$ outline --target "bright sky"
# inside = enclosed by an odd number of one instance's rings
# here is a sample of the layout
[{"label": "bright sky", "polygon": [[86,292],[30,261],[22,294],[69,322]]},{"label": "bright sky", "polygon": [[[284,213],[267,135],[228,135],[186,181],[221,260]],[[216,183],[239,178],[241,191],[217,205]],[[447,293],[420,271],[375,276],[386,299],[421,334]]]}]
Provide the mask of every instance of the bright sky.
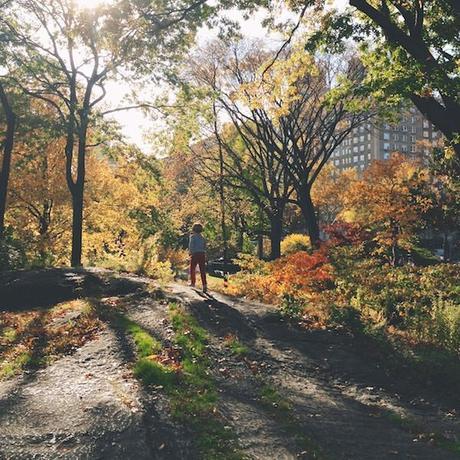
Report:
[{"label": "bright sky", "polygon": [[[119,122],[122,127],[123,134],[132,142],[136,144],[146,153],[154,153],[151,147],[145,137],[152,128],[155,122],[149,117],[145,117],[139,109],[115,113],[114,118]],[[243,35],[249,38],[260,38],[264,37],[275,42],[280,39],[276,35],[268,34],[267,30],[262,27],[262,21],[265,16],[263,12],[256,13],[248,20],[243,20],[240,13],[236,11],[232,11],[228,16],[239,21]],[[108,96],[106,101],[110,106],[114,107],[118,106],[126,90],[123,84],[112,84],[108,86]],[[197,40],[200,45],[216,35],[208,29],[202,29],[198,34]],[[90,7],[107,0],[78,0],[80,4],[88,5]],[[334,0],[334,5],[340,8],[348,4],[347,0]]]}]

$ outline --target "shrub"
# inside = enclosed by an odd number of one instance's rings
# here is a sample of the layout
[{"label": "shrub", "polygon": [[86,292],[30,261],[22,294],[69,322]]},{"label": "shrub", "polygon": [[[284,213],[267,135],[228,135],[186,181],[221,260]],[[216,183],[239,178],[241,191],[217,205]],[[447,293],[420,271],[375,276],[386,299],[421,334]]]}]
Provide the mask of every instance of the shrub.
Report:
[{"label": "shrub", "polygon": [[333,285],[333,269],[324,251],[317,251],[311,255],[302,251],[278,260],[271,265],[272,271],[270,277],[277,290],[281,293],[297,292],[302,291],[308,294],[324,289],[330,289]]},{"label": "shrub", "polygon": [[241,269],[241,272],[246,273],[253,275],[261,275],[268,274],[270,270],[270,263],[260,259],[252,255],[246,254],[239,254],[237,258],[237,262]]},{"label": "shrub", "polygon": [[26,264],[26,258],[24,249],[20,242],[13,237],[12,233],[9,228],[6,227],[3,240],[0,241],[0,271],[5,270],[13,270],[17,269],[24,268]]},{"label": "shrub", "polygon": [[281,243],[281,253],[284,255],[289,255],[301,251],[307,251],[311,250],[311,244],[309,236],[302,234],[291,234],[286,236]]}]

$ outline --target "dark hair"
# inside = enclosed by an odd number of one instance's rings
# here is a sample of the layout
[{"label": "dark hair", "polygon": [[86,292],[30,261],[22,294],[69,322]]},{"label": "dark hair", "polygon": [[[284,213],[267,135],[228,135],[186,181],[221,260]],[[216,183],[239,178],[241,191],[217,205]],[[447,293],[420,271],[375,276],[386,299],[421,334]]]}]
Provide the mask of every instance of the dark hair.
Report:
[{"label": "dark hair", "polygon": [[192,227],[192,231],[196,233],[201,233],[203,230],[203,225],[199,223],[195,223]]}]

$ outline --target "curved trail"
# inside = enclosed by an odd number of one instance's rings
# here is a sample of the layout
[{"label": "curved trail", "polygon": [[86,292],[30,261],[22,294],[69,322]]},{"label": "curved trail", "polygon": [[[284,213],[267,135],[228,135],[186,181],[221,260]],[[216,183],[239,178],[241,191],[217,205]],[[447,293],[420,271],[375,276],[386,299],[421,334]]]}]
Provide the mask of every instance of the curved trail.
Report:
[{"label": "curved trail", "polygon": [[[455,459],[457,455],[430,442],[423,434],[435,432],[458,439],[460,426],[454,406],[430,399],[421,388],[413,388],[401,375],[400,379],[389,378],[378,365],[359,349],[353,338],[337,332],[300,330],[281,319],[271,307],[252,302],[238,301],[217,295],[207,298],[182,285],[175,284],[168,287],[168,296],[184,303],[210,335],[208,350],[219,394],[219,410],[227,425],[236,433],[244,455],[256,459],[328,458],[333,459]],[[0,459],[196,459],[188,430],[170,418],[167,398],[160,388],[144,390],[129,372],[134,350],[128,338],[108,326],[96,339],[46,368],[0,383]],[[167,305],[144,292],[119,295],[127,307],[127,315],[163,342],[170,340],[172,332],[167,321]],[[249,350],[247,356],[234,356],[223,343],[229,335],[236,336]],[[417,421],[417,431],[396,421],[401,414]],[[277,402],[263,400],[260,395],[268,389],[277,393]],[[288,407],[284,412],[279,408],[284,404]]]},{"label": "curved trail", "polygon": [[[215,294],[212,299],[206,299],[177,284],[171,290],[187,304],[204,326],[218,337],[236,333],[251,350],[251,359],[259,364],[257,380],[270,383],[292,402],[294,415],[300,431],[317,445],[325,458],[338,459],[370,459],[407,458],[432,460],[459,458],[454,453],[435,447],[395,421],[398,415],[412,418],[428,433],[434,431],[448,433],[457,439],[460,434],[460,424],[453,409],[421,397],[402,377],[400,382],[392,380],[374,363],[358,352],[356,345],[351,337],[330,331],[306,331],[295,328],[283,321],[270,306],[238,300]],[[238,368],[226,374],[223,382],[226,405],[230,418],[235,416],[234,425],[238,428],[241,442],[247,446],[251,455],[257,458],[298,458],[302,453],[297,450],[293,439],[297,433],[284,433],[280,430],[273,436],[271,420],[267,418],[264,426],[264,411],[256,410],[255,397],[251,398],[251,376]],[[281,446],[276,456],[270,451],[272,444]],[[238,426],[241,418],[245,419],[243,426]]]}]

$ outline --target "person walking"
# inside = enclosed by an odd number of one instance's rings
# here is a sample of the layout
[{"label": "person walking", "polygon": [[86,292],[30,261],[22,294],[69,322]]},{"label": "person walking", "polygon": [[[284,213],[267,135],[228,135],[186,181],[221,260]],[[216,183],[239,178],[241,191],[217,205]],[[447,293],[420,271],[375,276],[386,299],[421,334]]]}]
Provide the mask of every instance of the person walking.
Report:
[{"label": "person walking", "polygon": [[206,239],[202,236],[203,226],[199,223],[195,223],[192,228],[192,232],[189,239],[190,267],[190,286],[195,287],[196,281],[196,267],[198,264],[201,277],[203,292],[207,292],[207,286],[205,266],[206,260]]}]

